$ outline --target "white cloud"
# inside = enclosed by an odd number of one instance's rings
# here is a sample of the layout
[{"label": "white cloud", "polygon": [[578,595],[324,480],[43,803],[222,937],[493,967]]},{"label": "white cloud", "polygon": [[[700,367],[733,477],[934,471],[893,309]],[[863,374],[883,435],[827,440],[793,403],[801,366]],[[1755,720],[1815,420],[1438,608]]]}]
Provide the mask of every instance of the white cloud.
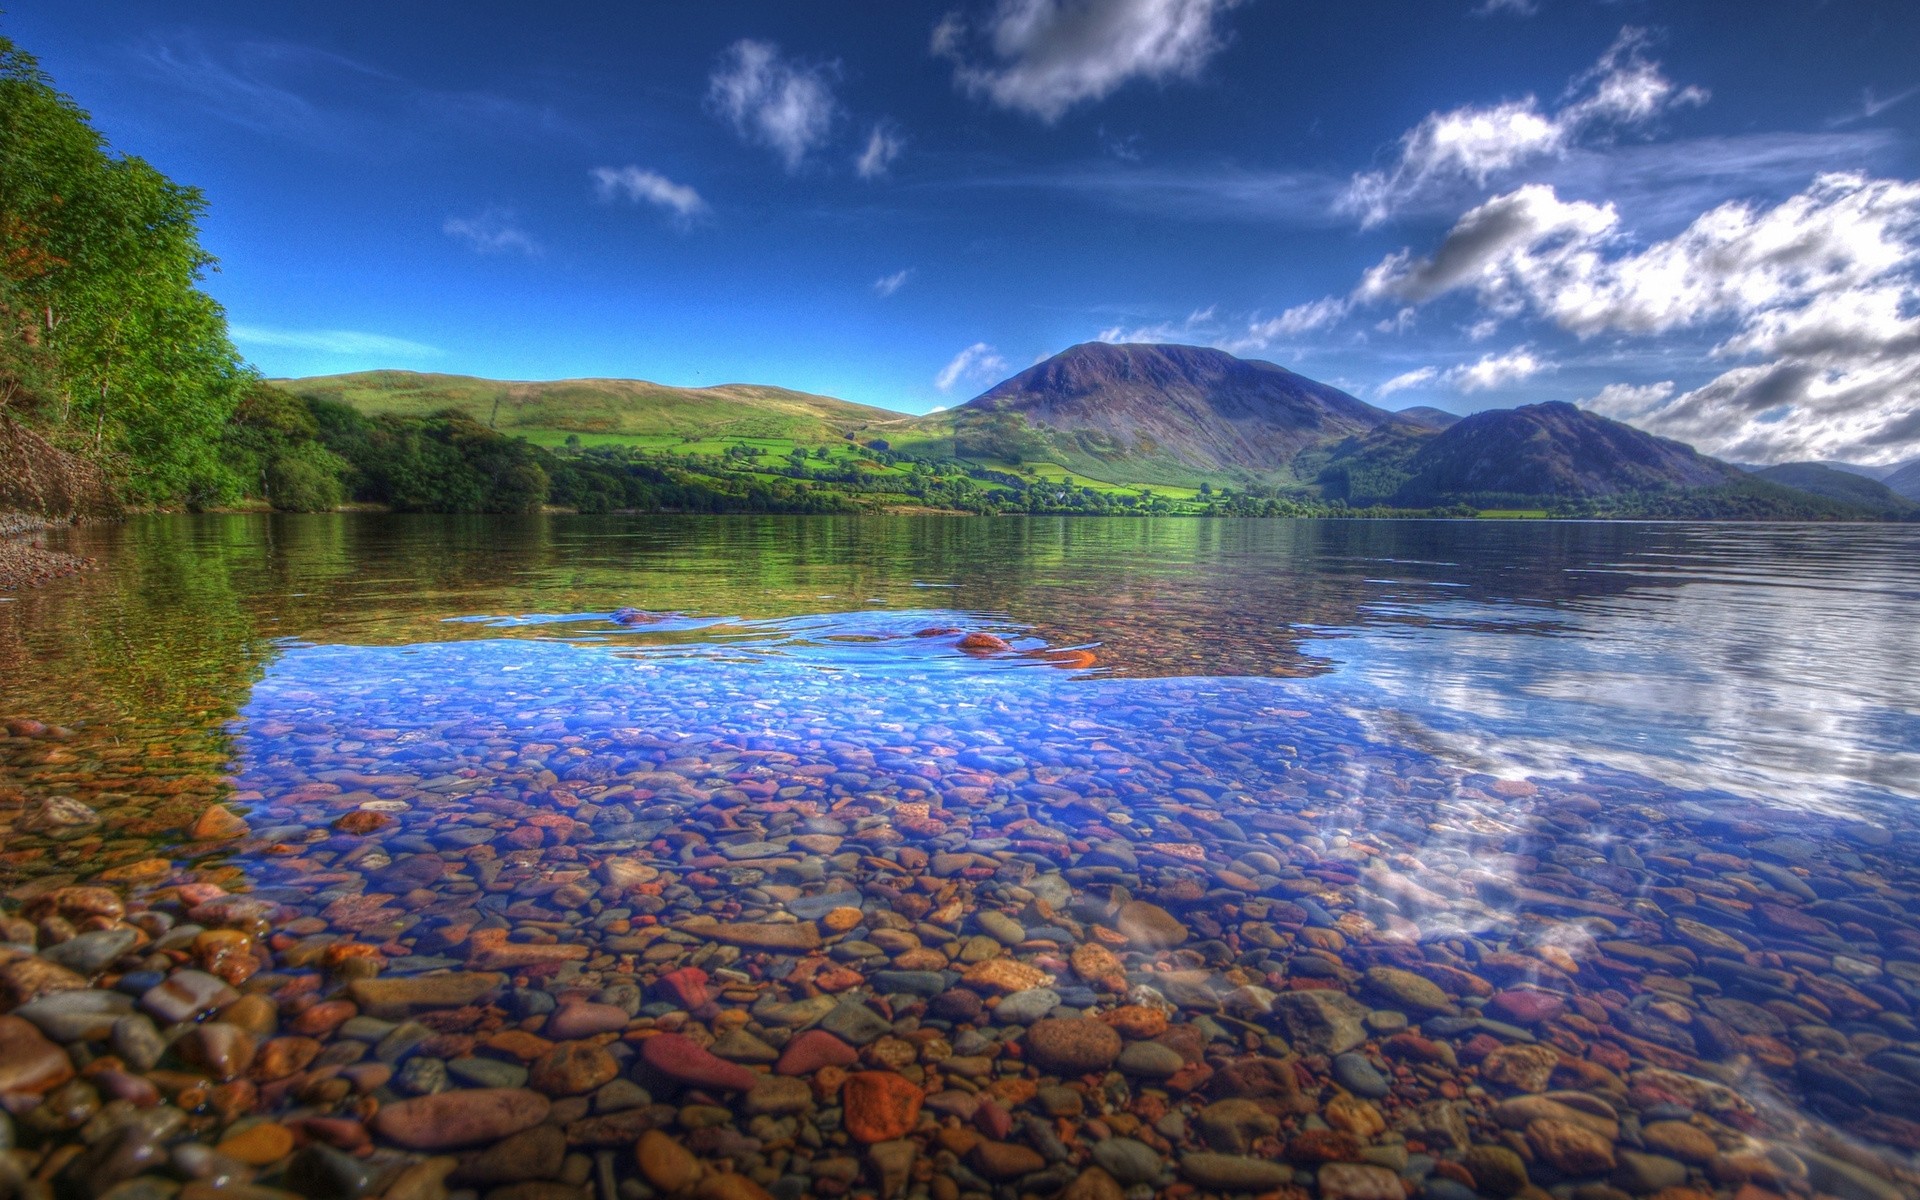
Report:
[{"label": "white cloud", "polygon": [[1644,58],[1646,34],[1629,26],[1591,69],[1575,78],[1555,111],[1545,111],[1534,95],[1483,107],[1469,106],[1430,114],[1400,139],[1395,162],[1390,168],[1355,175],[1339,202],[1343,210],[1359,216],[1365,228],[1381,224],[1403,208],[1469,184],[1478,188],[1524,164],[1563,155],[1579,142],[1599,138],[1621,129],[1642,126],[1679,105],[1704,103],[1708,94],[1700,88],[1676,86],[1662,74],[1659,65]]},{"label": "white cloud", "polygon": [[998,378],[1006,372],[1008,364],[990,344],[982,342],[973,344],[959,352],[935,377],[935,385],[941,392],[949,391],[962,380],[989,380]]},{"label": "white cloud", "polygon": [[1590,406],[1609,415],[1632,411],[1641,426],[1737,461],[1831,458],[1868,463],[1893,462],[1920,447],[1920,183],[1834,172],[1771,208],[1730,201],[1701,214],[1672,238],[1638,248],[1631,246],[1612,208],[1560,200],[1551,187],[1532,186],[1492,199],[1464,215],[1430,258],[1392,255],[1363,276],[1357,297],[1423,303],[1451,290],[1471,291],[1484,310],[1503,318],[1536,317],[1584,339],[1600,334],[1657,337],[1699,329],[1720,337],[1709,354],[1734,364],[1704,386],[1667,398],[1640,392],[1601,393]]},{"label": "white cloud", "polygon": [[1908,99],[1920,93],[1920,86],[1912,86],[1887,97],[1877,97],[1872,87],[1863,89],[1860,106],[1854,111],[1829,120],[1827,124],[1829,128],[1836,128],[1859,122],[1876,118],[1883,112],[1901,104]]},{"label": "white cloud", "polygon": [[443,233],[467,244],[481,254],[517,253],[536,258],[542,253],[542,248],[532,236],[519,227],[515,215],[511,210],[490,207],[473,217],[448,217],[443,224]]},{"label": "white cloud", "polygon": [[1222,320],[1215,305],[1192,312],[1181,321],[1165,321],[1139,326],[1114,325],[1098,332],[1094,339],[1111,343],[1194,344],[1210,346],[1237,355],[1253,354],[1335,325],[1347,315],[1354,303],[1351,298],[1330,296],[1291,307],[1277,316],[1263,318],[1259,314]]},{"label": "white cloud", "polygon": [[623,198],[635,203],[646,202],[668,211],[682,224],[707,210],[707,204],[692,186],[676,183],[654,171],[630,165],[622,168],[598,167],[590,171],[600,198],[608,202]]},{"label": "white cloud", "polygon": [[1528,379],[1544,371],[1553,369],[1552,364],[1541,359],[1528,347],[1519,347],[1500,355],[1488,354],[1471,363],[1458,364],[1443,370],[1432,366],[1424,366],[1389,379],[1375,389],[1376,396],[1383,397],[1412,387],[1433,384],[1464,393],[1499,389]]},{"label": "white cloud", "polygon": [[1483,0],[1472,11],[1472,15],[1484,17],[1504,13],[1519,17],[1534,16],[1538,10],[1537,0]]},{"label": "white cloud", "polygon": [[230,336],[240,345],[309,351],[342,356],[365,357],[402,357],[413,358],[439,356],[443,351],[430,345],[382,334],[348,330],[297,330],[235,324],[229,327]]},{"label": "white cloud", "polygon": [[910,267],[875,280],[873,289],[880,297],[890,297],[900,289],[910,278],[912,271]]},{"label": "white cloud", "polygon": [[861,179],[870,180],[879,178],[887,174],[893,161],[898,158],[904,147],[904,139],[881,122],[872,126],[866,146],[855,160],[856,173]]},{"label": "white cloud", "polygon": [[1274,334],[1289,336],[1326,328],[1338,323],[1348,311],[1352,302],[1346,298],[1329,296],[1289,308],[1269,324]]},{"label": "white cloud", "polygon": [[1552,367],[1523,346],[1501,355],[1484,355],[1473,363],[1455,366],[1444,373],[1443,380],[1464,393],[1499,389],[1528,379]]},{"label": "white cloud", "polygon": [[1639,385],[1620,383],[1606,385],[1596,395],[1576,401],[1578,405],[1614,419],[1627,422],[1635,422],[1661,406],[1675,394],[1676,386],[1672,380],[1665,380]]},{"label": "white cloud", "polygon": [[1480,286],[1483,303],[1500,313],[1512,309],[1505,294],[1511,285],[1536,278],[1541,256],[1589,254],[1619,222],[1613,206],[1599,206],[1582,201],[1561,201],[1551,185],[1533,184],[1489,200],[1463,214],[1430,257],[1415,259],[1407,249],[1394,253],[1365,272],[1354,296],[1361,301],[1392,299],[1419,304],[1460,286]]},{"label": "white cloud", "polygon": [[[933,29],[931,52],[954,62],[956,82],[970,94],[984,97],[1000,107],[1030,113],[1051,125],[1077,104],[1099,100],[1138,77],[1162,83],[1178,78],[1194,78],[1225,42],[1217,19],[1241,0],[997,0],[991,15],[972,23],[957,12],[947,14]],[[975,55],[975,43],[984,43],[985,61]]]},{"label": "white cloud", "polygon": [[1439,375],[1438,369],[1430,366],[1424,366],[1388,379],[1375,389],[1375,396],[1383,398],[1394,393],[1431,382]]},{"label": "white cloud", "polygon": [[726,50],[709,78],[709,102],[716,112],[728,120],[743,139],[771,148],[789,171],[797,171],[809,153],[827,140],[838,108],[831,91],[832,66],[808,66],[782,56],[776,43],[743,38]]}]

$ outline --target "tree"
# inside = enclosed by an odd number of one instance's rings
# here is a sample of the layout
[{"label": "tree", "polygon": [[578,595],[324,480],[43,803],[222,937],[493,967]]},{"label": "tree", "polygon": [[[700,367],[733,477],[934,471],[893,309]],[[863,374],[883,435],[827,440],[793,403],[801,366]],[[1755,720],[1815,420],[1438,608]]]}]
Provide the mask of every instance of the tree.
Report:
[{"label": "tree", "polygon": [[206,504],[234,494],[239,482],[217,454],[223,431],[250,379],[227,335],[224,312],[199,286],[215,261],[198,244],[198,223],[206,204],[198,189],[178,185],[137,157],[114,155],[80,108],[55,90],[32,56],[0,37],[0,242],[5,308],[16,339],[26,342],[22,313],[33,330],[32,346],[45,352],[36,419],[57,441],[111,464],[135,499]]}]

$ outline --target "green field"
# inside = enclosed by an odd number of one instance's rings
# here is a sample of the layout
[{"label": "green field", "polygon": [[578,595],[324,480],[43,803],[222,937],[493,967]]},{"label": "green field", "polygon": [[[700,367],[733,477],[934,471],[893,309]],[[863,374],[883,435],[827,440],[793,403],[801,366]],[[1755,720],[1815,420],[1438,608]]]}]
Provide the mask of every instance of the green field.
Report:
[{"label": "green field", "polygon": [[[618,447],[665,455],[722,458],[742,447],[760,451],[753,465],[784,466],[795,449],[807,452],[806,465],[908,477],[912,467],[876,461],[864,445],[877,440],[910,457],[969,465],[1109,496],[1150,494],[1173,502],[1192,502],[1201,497],[1198,488],[1160,478],[1132,480],[1088,474],[1084,460],[1071,465],[1039,458],[1022,460],[973,454],[958,456],[948,422],[938,415],[924,418],[787,389],[751,385],[681,388],[633,380],[582,379],[547,382],[518,382],[401,371],[377,371],[271,382],[300,397],[345,403],[365,414],[418,417],[453,408],[498,431],[549,449]],[[813,457],[823,447],[827,460]]]},{"label": "green field", "polygon": [[737,384],[703,388],[681,388],[634,380],[581,379],[544,382],[518,382],[399,371],[377,371],[272,382],[301,397],[344,402],[369,415],[424,416],[451,407],[496,430],[542,442],[555,433],[562,443],[567,433],[616,439],[631,445],[636,438],[783,439],[811,445],[842,440],[845,433],[901,418],[901,413],[786,389]]}]

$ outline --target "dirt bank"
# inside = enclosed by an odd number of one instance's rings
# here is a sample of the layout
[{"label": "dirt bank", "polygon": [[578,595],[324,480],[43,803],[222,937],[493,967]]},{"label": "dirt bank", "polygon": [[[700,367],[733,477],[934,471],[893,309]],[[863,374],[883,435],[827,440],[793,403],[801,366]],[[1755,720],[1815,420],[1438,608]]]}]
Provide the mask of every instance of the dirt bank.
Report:
[{"label": "dirt bank", "polygon": [[117,517],[121,511],[106,477],[98,465],[59,449],[44,437],[0,415],[0,591],[13,590],[72,573],[91,565],[90,560],[45,548],[43,538],[48,526]]}]

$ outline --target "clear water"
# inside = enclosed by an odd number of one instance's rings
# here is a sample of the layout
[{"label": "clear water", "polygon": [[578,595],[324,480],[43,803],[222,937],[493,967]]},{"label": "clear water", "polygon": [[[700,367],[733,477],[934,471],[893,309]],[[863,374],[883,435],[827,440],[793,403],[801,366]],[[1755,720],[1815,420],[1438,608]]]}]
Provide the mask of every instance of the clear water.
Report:
[{"label": "clear water", "polygon": [[[1640,1068],[1665,1062],[1645,1046],[1681,1028],[1701,1071],[1734,1087],[1750,1127],[1813,1153],[1920,1149],[1920,1092],[1896,1060],[1920,1049],[1920,863],[1911,849],[1920,784],[1920,528],[1499,523],[762,518],[500,519],[330,516],[158,518],[67,535],[100,570],[0,602],[0,712],[74,728],[57,753],[16,752],[0,775],[0,793],[72,793],[129,818],[92,842],[0,856],[10,879],[132,860],[179,841],[180,816],[225,796],[269,839],[210,862],[207,875],[311,915],[337,912],[337,880],[296,851],[357,803],[396,818],[387,852],[427,851],[510,806],[624,805],[639,818],[611,835],[644,844],[670,815],[719,798],[780,813],[874,815],[928,803],[946,818],[909,837],[929,850],[1011,851],[1038,864],[1124,841],[1165,891],[1186,877],[1210,899],[1190,921],[1201,935],[1232,939],[1248,862],[1290,860],[1322,887],[1301,919],[1384,949],[1425,946],[1469,964],[1559,947],[1586,964],[1570,991],[1602,1000]],[[1696,960],[1678,987],[1693,998],[1755,996],[1709,960],[1730,953],[1688,923],[1734,938],[1746,966],[1807,976],[1796,995],[1827,998],[1751,1045],[1653,1006],[1672,991],[1602,946],[1681,947]],[[1782,870],[1834,903],[1825,931],[1784,937],[1754,905],[1779,902]],[[765,876],[714,860],[715,888],[752,905]],[[551,842],[514,866],[572,879],[579,857]],[[1793,1065],[1797,1054],[1886,1083],[1866,1095]],[[963,631],[995,632],[1009,651],[964,653]],[[1833,1038],[1793,1024],[1809,1010]]]}]

